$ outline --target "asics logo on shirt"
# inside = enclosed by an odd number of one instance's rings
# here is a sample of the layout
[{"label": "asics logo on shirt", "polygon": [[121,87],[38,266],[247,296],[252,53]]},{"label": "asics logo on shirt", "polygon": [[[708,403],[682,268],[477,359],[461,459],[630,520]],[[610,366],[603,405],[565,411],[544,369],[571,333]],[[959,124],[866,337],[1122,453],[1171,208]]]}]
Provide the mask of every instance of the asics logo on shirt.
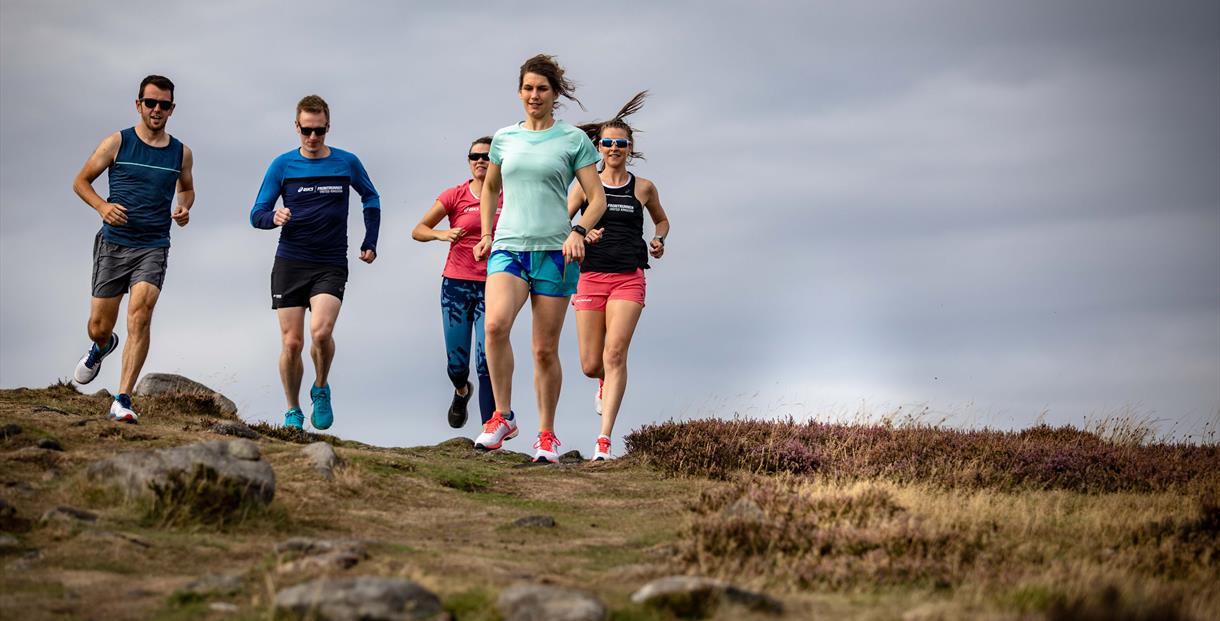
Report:
[{"label": "asics logo on shirt", "polygon": [[297,193],[307,192],[316,192],[322,194],[339,194],[343,192],[343,186],[332,185],[330,186],[325,186],[307,187],[303,186],[298,188]]}]

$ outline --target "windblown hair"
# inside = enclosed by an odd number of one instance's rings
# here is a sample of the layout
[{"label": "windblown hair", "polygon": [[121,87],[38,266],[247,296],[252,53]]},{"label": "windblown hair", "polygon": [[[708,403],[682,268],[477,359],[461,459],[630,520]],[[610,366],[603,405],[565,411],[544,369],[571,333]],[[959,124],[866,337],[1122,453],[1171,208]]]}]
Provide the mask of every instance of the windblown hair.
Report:
[{"label": "windblown hair", "polygon": [[468,154],[470,151],[470,149],[479,144],[486,144],[490,146],[492,142],[492,136],[483,136],[478,138],[473,141],[468,149]]},{"label": "windblown hair", "polygon": [[632,149],[628,157],[628,165],[637,159],[646,159],[642,153],[635,150],[634,128],[626,121],[626,117],[640,110],[649,93],[645,90],[638,93],[628,102],[619,111],[612,119],[605,121],[596,121],[577,125],[577,127],[586,133],[596,146],[597,142],[602,136],[603,130],[611,128],[626,130],[628,139],[632,141]]},{"label": "windblown hair", "polygon": [[298,120],[301,112],[320,113],[324,113],[329,125],[330,118],[328,105],[324,99],[317,95],[307,95],[300,100],[297,105],[296,112]]},{"label": "windblown hair", "polygon": [[173,100],[174,84],[170,79],[164,76],[152,74],[147,76],[141,81],[137,98],[141,100],[144,96],[145,87],[150,84],[163,90],[168,90],[171,94],[171,101]]},{"label": "windblown hair", "polygon": [[[576,89],[575,83],[565,77],[565,71],[557,62],[553,56],[540,53],[529,59],[520,67],[518,90],[522,87],[526,73],[533,73],[545,77],[551,87],[557,94],[575,102],[584,110],[583,103],[573,95]],[[559,108],[558,96],[555,106]]]}]

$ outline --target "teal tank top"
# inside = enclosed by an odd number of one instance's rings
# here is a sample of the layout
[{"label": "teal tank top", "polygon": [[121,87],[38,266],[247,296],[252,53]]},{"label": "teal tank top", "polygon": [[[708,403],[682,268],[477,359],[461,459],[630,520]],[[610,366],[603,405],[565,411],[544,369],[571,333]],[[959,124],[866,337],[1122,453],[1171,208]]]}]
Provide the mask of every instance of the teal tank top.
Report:
[{"label": "teal tank top", "polygon": [[172,206],[183,159],[183,144],[171,135],[169,144],[164,147],[153,147],[143,142],[136,133],[134,127],[122,130],[119,152],[109,170],[109,195],[106,201],[121,205],[126,209],[127,223],[117,226],[103,224],[102,232],[104,241],[127,247],[154,248],[170,246],[170,230]]}]

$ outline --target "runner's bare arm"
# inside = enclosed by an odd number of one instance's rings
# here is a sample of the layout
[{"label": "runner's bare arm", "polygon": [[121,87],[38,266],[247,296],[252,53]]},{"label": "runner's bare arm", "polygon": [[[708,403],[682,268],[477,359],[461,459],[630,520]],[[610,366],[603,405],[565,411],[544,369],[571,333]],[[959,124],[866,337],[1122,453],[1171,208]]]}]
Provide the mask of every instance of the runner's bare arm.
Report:
[{"label": "runner's bare arm", "polygon": [[642,201],[653,221],[655,228],[654,238],[649,243],[650,254],[655,258],[660,258],[664,254],[665,246],[664,238],[669,234],[670,224],[659,198],[659,193],[655,185],[651,181],[637,177]]},{"label": "runner's bare arm", "polygon": [[177,197],[178,203],[172,215],[175,222],[181,227],[189,223],[191,209],[195,200],[195,192],[193,184],[193,153],[187,146],[183,144],[183,157],[177,187]]},{"label": "runner's bare arm", "polygon": [[[601,219],[606,209],[606,200],[603,186],[594,163],[577,170],[575,176],[587,199],[588,205],[579,222],[587,231],[596,225]],[[584,236],[573,230],[563,245],[563,252],[566,259],[570,261],[582,261],[585,255]]]},{"label": "runner's bare arm", "polygon": [[481,229],[484,233],[479,241],[473,249],[473,256],[476,261],[482,261],[489,252],[493,237],[492,233],[495,221],[496,209],[499,203],[499,197],[502,186],[501,167],[493,162],[488,162],[487,170],[480,196],[480,213]]},{"label": "runner's bare arm", "polygon": [[436,230],[435,228],[446,215],[446,208],[440,200],[436,200],[412,231],[412,238],[420,242],[435,241],[444,241],[455,242],[466,232],[459,227],[446,230]]},{"label": "runner's bare arm", "polygon": [[73,189],[78,196],[99,214],[104,221],[113,226],[122,225],[127,221],[125,208],[117,204],[109,203],[96,192],[92,186],[92,182],[113,163],[121,144],[121,133],[115,132],[104,139],[90,156],[74,180]]}]

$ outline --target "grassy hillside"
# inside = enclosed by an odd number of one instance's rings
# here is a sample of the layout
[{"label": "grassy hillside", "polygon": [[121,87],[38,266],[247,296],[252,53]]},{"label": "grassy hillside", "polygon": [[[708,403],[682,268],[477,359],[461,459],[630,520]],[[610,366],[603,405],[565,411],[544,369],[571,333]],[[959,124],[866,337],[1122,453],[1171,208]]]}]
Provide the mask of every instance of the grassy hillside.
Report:
[{"label": "grassy hillside", "polygon": [[[1117,444],[1075,430],[1040,428],[1011,434],[933,429],[710,421],[649,426],[626,438],[632,453],[616,462],[529,466],[521,453],[478,454],[460,440],[431,447],[384,448],[256,425],[263,456],[275,470],[278,488],[272,505],[221,521],[168,513],[149,502],[126,500],[82,475],[90,462],[119,453],[227,438],[210,431],[219,416],[205,399],[144,399],[140,425],[119,425],[101,419],[108,397],[82,395],[70,386],[0,391],[0,488],[0,496],[9,506],[0,558],[0,619],[269,619],[276,591],[319,575],[406,576],[437,593],[456,619],[497,619],[493,601],[502,589],[521,579],[587,588],[608,605],[612,619],[671,619],[673,615],[630,602],[630,594],[651,579],[680,572],[716,576],[782,599],[786,618],[949,619],[997,618],[1220,619],[1220,508],[1220,453],[1212,446]],[[350,567],[310,565],[275,545],[300,537],[361,540],[365,549]],[[312,469],[300,446],[320,437],[333,445],[345,464],[327,481]],[[229,587],[205,595],[180,590],[208,573],[234,576]],[[84,520],[45,513],[63,505],[97,514],[96,522]],[[533,514],[554,517],[555,527],[515,526],[514,521]],[[722,607],[718,619],[775,618]],[[505,446],[525,452],[531,442],[521,437]]]}]

